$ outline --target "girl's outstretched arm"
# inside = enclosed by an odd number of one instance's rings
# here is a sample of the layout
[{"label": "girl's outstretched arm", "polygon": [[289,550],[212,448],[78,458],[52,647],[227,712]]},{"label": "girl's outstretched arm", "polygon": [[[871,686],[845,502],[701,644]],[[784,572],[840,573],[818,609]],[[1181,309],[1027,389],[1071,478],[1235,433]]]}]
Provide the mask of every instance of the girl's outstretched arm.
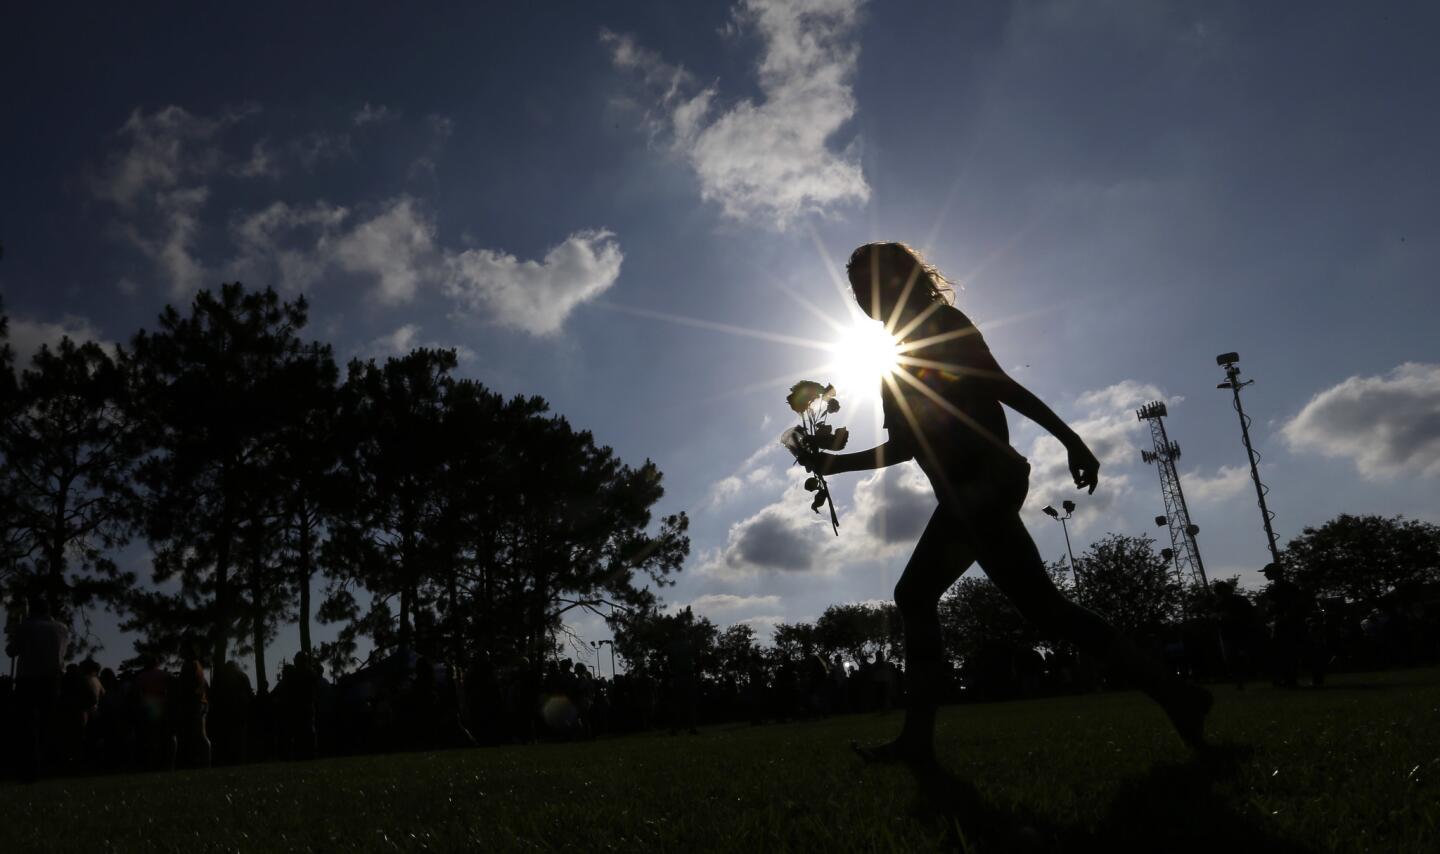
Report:
[{"label": "girl's outstretched arm", "polygon": [[1093,493],[1098,481],[1099,462],[1078,435],[1042,401],[1026,388],[1002,371],[1000,377],[993,379],[995,397],[1002,403],[1041,426],[1059,440],[1066,449],[1069,456],[1069,467],[1077,487]]},{"label": "girl's outstretched arm", "polygon": [[820,453],[810,460],[803,461],[809,469],[823,476],[835,474],[869,470],[881,468],[907,461],[914,457],[913,449],[907,444],[895,439],[891,439],[885,443],[870,450],[841,454]]}]

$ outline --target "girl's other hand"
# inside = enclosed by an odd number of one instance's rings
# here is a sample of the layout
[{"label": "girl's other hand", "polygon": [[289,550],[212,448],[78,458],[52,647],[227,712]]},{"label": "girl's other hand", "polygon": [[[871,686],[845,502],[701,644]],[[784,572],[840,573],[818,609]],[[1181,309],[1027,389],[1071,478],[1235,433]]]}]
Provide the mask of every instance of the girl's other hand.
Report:
[{"label": "girl's other hand", "polygon": [[1077,442],[1068,448],[1070,472],[1078,489],[1088,489],[1088,494],[1093,494],[1098,482],[1098,471],[1100,464],[1091,451],[1083,443]]}]

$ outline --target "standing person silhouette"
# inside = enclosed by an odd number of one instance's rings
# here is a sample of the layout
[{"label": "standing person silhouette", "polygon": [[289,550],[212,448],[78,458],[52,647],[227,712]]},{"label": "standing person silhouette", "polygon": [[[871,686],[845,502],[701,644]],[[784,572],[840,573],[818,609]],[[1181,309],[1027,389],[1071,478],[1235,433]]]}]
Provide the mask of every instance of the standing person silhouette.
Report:
[{"label": "standing person silhouette", "polygon": [[28,602],[28,615],[15,631],[6,648],[7,654],[19,662],[12,661],[12,674],[15,678],[15,719],[20,740],[16,747],[22,752],[17,765],[22,782],[34,782],[53,751],[56,730],[55,711],[61,699],[61,686],[71,639],[69,630],[64,623],[52,618],[49,602],[45,596],[36,594]]},{"label": "standing person silhouette", "polygon": [[1082,651],[1100,658],[1159,703],[1184,741],[1194,749],[1203,746],[1204,721],[1212,702],[1209,692],[1164,673],[1100,616],[1066,599],[1054,586],[1019,513],[1028,489],[1029,462],[1011,447],[1002,403],[1045,428],[1065,446],[1076,487],[1094,492],[1100,464],[1078,435],[1041,401],[1002,370],[971,320],[951,304],[949,283],[911,248],[901,243],[872,243],[856,249],[846,267],[858,304],[899,339],[899,366],[882,384],[881,398],[888,440],[874,449],[846,454],[820,453],[802,460],[807,467],[824,475],[875,469],[914,459],[927,476],[939,501],[895,589],[895,600],[904,621],[908,699],[902,733],[892,742],[857,749],[867,760],[933,763],[935,714],[945,670],[937,603],[943,594],[975,561],[1026,618],[1051,635],[1074,642]]}]

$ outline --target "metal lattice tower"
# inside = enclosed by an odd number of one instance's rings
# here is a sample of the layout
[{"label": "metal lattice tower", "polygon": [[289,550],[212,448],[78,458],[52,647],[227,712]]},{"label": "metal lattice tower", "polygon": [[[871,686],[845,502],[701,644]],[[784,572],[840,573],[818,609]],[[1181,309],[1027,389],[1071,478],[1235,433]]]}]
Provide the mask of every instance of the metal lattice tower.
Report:
[{"label": "metal lattice tower", "polygon": [[1199,527],[1191,523],[1175,463],[1182,453],[1178,444],[1168,439],[1163,419],[1168,413],[1163,401],[1155,401],[1137,409],[1137,419],[1149,422],[1154,451],[1141,451],[1145,463],[1155,463],[1158,470],[1166,512],[1165,516],[1156,518],[1157,524],[1168,524],[1175,568],[1182,582],[1209,587],[1196,539]]}]

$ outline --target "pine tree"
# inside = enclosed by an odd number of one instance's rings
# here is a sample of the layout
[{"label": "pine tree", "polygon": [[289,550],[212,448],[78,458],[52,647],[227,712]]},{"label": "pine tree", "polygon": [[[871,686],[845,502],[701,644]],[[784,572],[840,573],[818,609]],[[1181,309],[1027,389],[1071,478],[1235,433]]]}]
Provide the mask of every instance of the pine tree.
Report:
[{"label": "pine tree", "polygon": [[159,330],[135,335],[134,410],[155,450],[139,468],[139,480],[146,492],[146,530],[155,552],[154,574],[156,585],[178,578],[181,590],[173,595],[152,590],[135,598],[127,627],[146,634],[150,648],[160,652],[185,632],[200,631],[208,636],[214,668],[226,661],[230,640],[244,629],[245,580],[237,577],[242,558],[237,552],[241,533],[256,517],[261,498],[276,489],[275,470],[286,417],[281,388],[287,365],[302,356],[303,346],[297,334],[308,318],[306,301],[285,302],[271,289],[251,293],[237,283],[198,293],[186,317],[170,305],[159,315]]},{"label": "pine tree", "polygon": [[123,365],[94,342],[78,344],[66,337],[53,349],[43,345],[21,376],[13,398],[15,406],[0,432],[0,448],[8,472],[10,513],[20,555],[28,562],[31,592],[43,592],[56,611],[83,620],[89,607],[96,602],[117,604],[135,579],[118,569],[107,553],[126,543],[131,535],[136,499],[130,478],[142,449],[137,429],[126,413],[127,387]]},{"label": "pine tree", "polygon": [[[379,649],[393,628],[382,624],[392,599],[398,603],[398,625],[393,627],[395,644],[402,650],[413,648],[416,611],[427,606],[433,554],[427,539],[430,519],[436,509],[447,450],[442,441],[443,409],[453,383],[450,374],[457,364],[454,351],[418,349],[403,357],[390,358],[384,364],[352,362],[342,392],[345,416],[352,438],[342,472],[344,487],[354,502],[344,523],[336,527],[325,557],[337,579],[324,612],[327,620],[345,617],[351,620],[341,637],[348,646],[358,634],[368,634]],[[367,617],[361,619],[357,588],[370,594],[372,601]]]},{"label": "pine tree", "polygon": [[343,427],[338,387],[338,371],[329,344],[311,343],[291,362],[277,391],[283,403],[282,432],[276,469],[277,492],[281,497],[279,517],[284,558],[290,577],[283,586],[294,589],[300,648],[307,656],[315,652],[311,636],[312,586],[331,521],[345,512],[347,497],[339,482],[339,470],[347,437]]},{"label": "pine tree", "polygon": [[[17,581],[19,560],[24,552],[24,543],[20,531],[15,494],[16,481],[4,447],[0,444],[0,592],[8,591]],[[17,389],[13,366],[13,352],[9,344],[8,316],[4,312],[3,300],[0,300],[0,434],[11,429],[11,420],[16,413]]]}]

